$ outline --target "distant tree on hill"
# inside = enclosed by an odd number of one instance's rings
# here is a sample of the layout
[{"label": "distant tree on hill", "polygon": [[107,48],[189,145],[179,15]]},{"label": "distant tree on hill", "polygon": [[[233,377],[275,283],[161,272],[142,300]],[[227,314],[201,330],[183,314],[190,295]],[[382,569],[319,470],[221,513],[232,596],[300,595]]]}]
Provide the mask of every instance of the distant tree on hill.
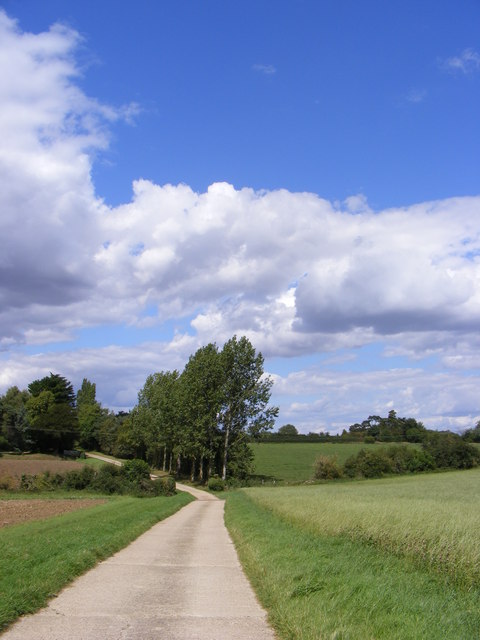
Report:
[{"label": "distant tree on hill", "polygon": [[422,423],[412,418],[398,417],[395,410],[390,410],[387,417],[383,417],[376,415],[371,415],[361,423],[355,423],[349,427],[349,433],[343,432],[342,437],[352,436],[357,439],[362,439],[366,437],[372,437],[376,440],[386,442],[422,442],[426,435],[427,431]]},{"label": "distant tree on hill", "polygon": [[292,424],[289,423],[284,425],[278,429],[278,433],[279,435],[288,436],[293,436],[298,435],[298,431],[296,427]]},{"label": "distant tree on hill", "polygon": [[479,443],[480,441],[480,420],[479,420],[474,428],[466,430],[462,436],[465,441]]}]

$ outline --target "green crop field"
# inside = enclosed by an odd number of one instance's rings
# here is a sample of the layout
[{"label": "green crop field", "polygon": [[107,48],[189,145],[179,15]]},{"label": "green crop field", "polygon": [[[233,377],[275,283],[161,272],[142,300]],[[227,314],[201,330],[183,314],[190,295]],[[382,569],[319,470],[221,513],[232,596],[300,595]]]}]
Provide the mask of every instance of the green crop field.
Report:
[{"label": "green crop field", "polygon": [[388,446],[386,443],[382,444],[369,445],[354,443],[305,443],[301,442],[285,443],[255,443],[251,445],[254,453],[254,474],[267,481],[286,482],[284,483],[303,482],[312,479],[314,461],[320,455],[336,457],[339,463],[343,464],[347,458],[358,453],[362,448]]},{"label": "green crop field", "polygon": [[480,470],[474,470],[391,478],[379,480],[298,487],[252,488],[233,493],[227,499],[226,521],[236,544],[243,564],[280,637],[285,639],[400,640],[449,639],[464,640],[480,636]]}]

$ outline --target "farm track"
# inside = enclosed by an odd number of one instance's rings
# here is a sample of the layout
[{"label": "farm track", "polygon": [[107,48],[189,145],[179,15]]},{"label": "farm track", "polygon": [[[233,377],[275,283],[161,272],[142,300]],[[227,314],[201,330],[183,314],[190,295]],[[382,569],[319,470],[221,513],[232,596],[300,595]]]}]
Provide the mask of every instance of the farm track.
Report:
[{"label": "farm track", "polygon": [[224,502],[207,493],[192,489],[200,498],[156,525],[124,549],[82,576],[50,602],[49,606],[36,614],[21,619],[1,636],[3,640],[84,640],[92,638],[140,640],[152,640],[164,637],[170,640],[274,640],[274,633],[267,624],[266,617],[241,569],[236,552],[223,521]]}]

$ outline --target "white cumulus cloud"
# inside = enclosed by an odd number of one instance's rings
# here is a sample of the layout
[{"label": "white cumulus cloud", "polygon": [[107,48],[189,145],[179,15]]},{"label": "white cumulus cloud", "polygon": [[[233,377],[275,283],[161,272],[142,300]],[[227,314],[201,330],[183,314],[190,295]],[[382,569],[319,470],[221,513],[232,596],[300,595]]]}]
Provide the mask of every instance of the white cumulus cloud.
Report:
[{"label": "white cumulus cloud", "polygon": [[[60,25],[40,34],[25,33],[2,11],[0,16],[0,134],[2,141],[0,152],[0,233],[3,240],[0,258],[0,347],[4,352],[0,387],[22,383],[56,367],[65,375],[89,375],[90,370],[110,388],[106,395],[114,406],[121,403],[112,386],[122,387],[121,398],[131,397],[149,372],[181,363],[198,345],[213,340],[220,344],[235,333],[247,335],[267,357],[299,355],[350,349],[377,342],[385,344],[385,357],[438,357],[446,369],[457,372],[444,383],[468,389],[459,372],[478,365],[479,342],[475,339],[480,320],[480,196],[461,197],[374,212],[363,194],[354,194],[341,204],[329,202],[316,194],[238,189],[227,183],[216,183],[200,194],[187,185],[159,185],[141,178],[133,183],[132,200],[112,209],[97,197],[91,175],[94,158],[108,143],[108,122],[135,113],[135,106],[114,108],[89,97],[79,88],[75,52],[80,36]],[[39,345],[73,340],[81,328],[113,323],[138,327],[179,321],[190,330],[177,333],[171,343],[149,343],[126,349],[118,345],[97,350],[84,350],[30,357],[20,353],[19,344]],[[316,387],[320,397],[313,402],[294,401],[290,410],[292,417],[299,407],[319,408],[333,420],[334,404],[325,391],[326,381]],[[453,393],[441,396],[445,413],[461,423]],[[471,50],[458,59],[475,66],[478,54]],[[405,378],[391,374],[391,385],[410,387]],[[408,403],[405,395],[405,411],[422,403],[419,393]],[[461,395],[471,416],[470,389]],[[114,369],[127,376],[120,385],[111,373]],[[375,377],[362,376],[364,387],[377,384]],[[139,363],[129,376],[127,364],[134,359]],[[428,378],[436,391],[440,388],[439,378]],[[273,67],[257,68],[257,72],[274,73]],[[347,392],[342,397],[347,416]],[[295,389],[295,377],[287,379]]]}]

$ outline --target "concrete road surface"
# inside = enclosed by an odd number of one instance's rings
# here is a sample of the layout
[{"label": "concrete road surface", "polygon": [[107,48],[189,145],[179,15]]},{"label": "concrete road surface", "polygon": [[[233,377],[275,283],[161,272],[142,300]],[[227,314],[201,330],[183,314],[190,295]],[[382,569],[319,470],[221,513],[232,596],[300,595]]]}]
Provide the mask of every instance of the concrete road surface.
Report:
[{"label": "concrete road surface", "polygon": [[82,576],[59,594],[47,607],[36,614],[22,618],[1,636],[1,640],[204,640],[274,640],[275,636],[242,571],[234,548],[223,521],[224,502],[205,492],[191,490],[201,497],[152,528],[127,547]]}]

